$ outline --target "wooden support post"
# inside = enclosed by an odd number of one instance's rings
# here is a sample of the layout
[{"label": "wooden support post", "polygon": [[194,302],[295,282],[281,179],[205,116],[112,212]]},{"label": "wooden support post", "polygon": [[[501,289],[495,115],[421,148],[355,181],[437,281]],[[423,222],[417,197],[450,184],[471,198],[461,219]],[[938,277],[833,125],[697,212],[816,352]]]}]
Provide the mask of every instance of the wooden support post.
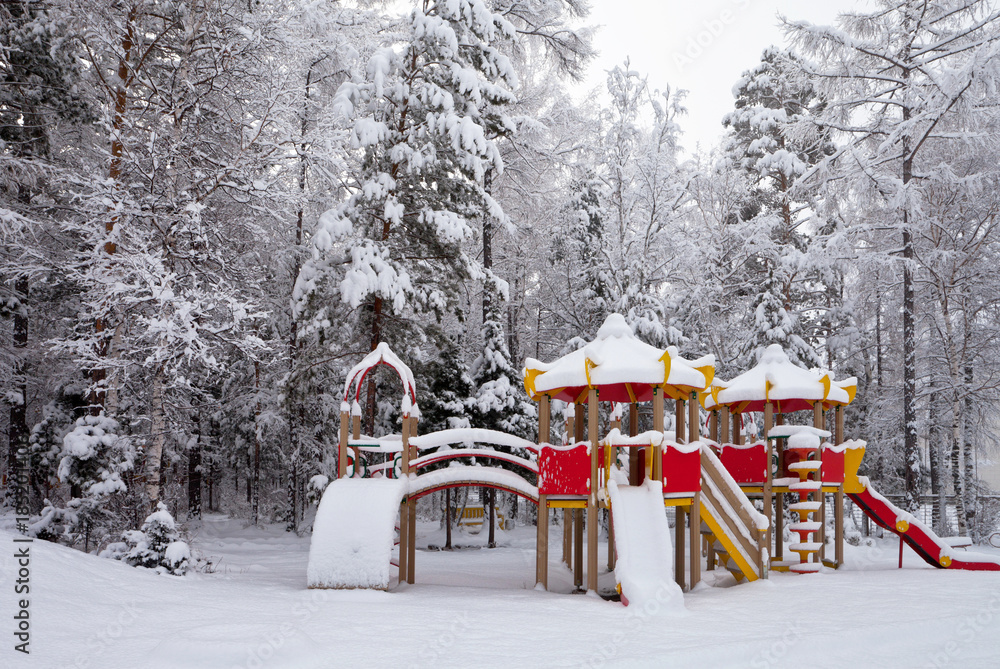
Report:
[{"label": "wooden support post", "polygon": [[712,535],[705,536],[706,546],[706,563],[708,571],[713,571],[715,568],[716,559],[714,545],[712,539]]},{"label": "wooden support post", "polygon": [[[777,538],[775,546],[772,553],[779,562],[784,558],[783,554],[784,544],[783,540],[784,532],[784,504],[785,502],[784,493],[774,493],[775,504],[774,523],[774,533]],[[776,452],[776,459],[779,476],[783,475],[782,464],[784,461],[784,455],[785,439],[778,439],[776,440],[768,440],[768,442]],[[775,416],[774,423],[777,425],[784,425],[784,413],[779,413]]]},{"label": "wooden support post", "polygon": [[536,586],[540,585],[547,590],[548,554],[548,517],[549,513],[546,494],[539,494],[537,518],[536,539]]},{"label": "wooden support post", "polygon": [[[826,496],[822,489],[822,480],[821,471],[817,470],[814,476],[815,480],[820,481],[820,487],[816,492],[815,499],[820,502],[820,507],[817,515],[817,519],[820,523],[820,528],[816,536],[820,544],[820,550],[814,554],[814,562],[821,564],[825,556],[826,532]],[[824,418],[822,404],[819,400],[813,403],[814,425],[815,429],[823,429]],[[818,462],[822,463],[822,439],[820,439],[820,446],[817,448],[815,458]]]},{"label": "wooden support post", "polygon": [[[663,432],[664,428],[664,387],[653,387],[653,430],[659,432]],[[657,443],[647,453],[647,457],[651,458],[652,466],[652,479],[662,483],[663,479],[662,462],[663,464],[663,448],[661,443]]]},{"label": "wooden support post", "polygon": [[360,415],[352,415],[352,437],[355,441],[360,439],[360,429],[361,419]]},{"label": "wooden support post", "polygon": [[350,418],[350,414],[346,412],[341,412],[340,417],[340,429],[337,458],[338,456],[337,473],[337,478],[343,478],[346,474],[347,450]]},{"label": "wooden support post", "polygon": [[[844,524],[843,520],[844,506],[844,497],[843,484],[841,484],[835,495],[835,521],[836,525],[835,530],[835,558],[838,568],[844,564]],[[834,426],[834,443],[839,446],[844,440],[844,406],[837,406],[835,409]]]},{"label": "wooden support post", "polygon": [[834,512],[835,534],[835,561],[838,569],[844,564],[844,499],[843,484],[841,484],[836,492],[834,496],[835,501]]},{"label": "wooden support post", "polygon": [[572,569],[573,565],[572,560],[572,540],[573,536],[572,532],[574,519],[571,509],[563,509],[563,553],[562,560],[568,568]]},{"label": "wooden support post", "polygon": [[688,404],[688,443],[692,444],[700,440],[700,428],[699,405],[696,392],[691,392]]},{"label": "wooden support post", "polygon": [[[536,585],[540,584],[543,588],[547,589],[548,541],[548,516],[547,495],[539,494],[536,525]],[[543,394],[539,401],[539,424],[538,433],[539,455],[543,444],[550,443],[550,397]]]},{"label": "wooden support post", "polygon": [[775,509],[774,518],[774,532],[777,538],[773,553],[775,560],[781,561],[783,558],[784,510],[784,493],[774,493],[774,500]]},{"label": "wooden support post", "polygon": [[584,515],[582,509],[573,509],[574,523],[574,541],[573,560],[574,584],[576,588],[581,589],[583,585],[583,543]]},{"label": "wooden support post", "polygon": [[837,406],[835,410],[835,418],[834,441],[835,445],[840,445],[845,440],[844,431],[844,412],[842,406]]},{"label": "wooden support post", "polygon": [[613,516],[613,509],[609,506],[607,510],[608,528],[608,533],[607,566],[609,572],[615,570],[616,558]]},{"label": "wooden support post", "polygon": [[[773,505],[771,459],[772,451],[771,440],[767,438],[774,421],[774,410],[772,402],[766,402],[764,416],[764,432],[768,464],[766,472],[767,477],[763,487],[763,514],[768,520],[768,528],[766,537],[769,554],[781,555],[773,551],[771,523]],[[779,543],[783,543],[782,535],[778,535],[773,539]]]},{"label": "wooden support post", "polygon": [[732,414],[732,443],[735,445],[741,445],[743,442],[743,433],[741,423],[742,421],[740,413],[734,412]]},{"label": "wooden support post", "polygon": [[598,587],[598,510],[598,492],[600,488],[599,433],[598,392],[596,388],[590,388],[588,392],[588,439],[591,445],[590,491],[588,499],[587,514],[587,589],[596,592]]},{"label": "wooden support post", "polygon": [[728,407],[725,406],[721,408],[720,423],[721,432],[719,442],[723,444],[730,443],[730,412]]},{"label": "wooden support post", "polygon": [[[629,459],[629,479],[630,485],[639,485],[642,480],[642,475],[639,464],[639,449],[635,447],[628,447]],[[634,402],[630,403],[629,418],[629,436],[636,436],[638,433],[638,404]]]},{"label": "wooden support post", "polygon": [[709,435],[711,440],[717,442],[719,441],[719,412],[717,409],[713,409],[710,414]]},{"label": "wooden support post", "polygon": [[585,427],[584,404],[575,404],[574,407],[575,411],[574,422],[574,432],[573,441],[577,443],[584,441]]},{"label": "wooden support post", "polygon": [[[408,499],[404,499],[400,508],[400,517],[399,532],[400,536],[399,549],[399,583],[409,582],[409,558],[410,554],[409,547],[411,540],[409,533],[410,528],[409,517],[410,507]],[[404,478],[408,477],[410,471],[409,424],[408,417],[404,417],[402,427],[401,473]]]},{"label": "wooden support post", "polygon": [[700,492],[696,492],[693,499],[689,518],[690,552],[689,568],[690,570],[690,588],[693,589],[701,581],[701,550],[702,546],[701,533],[700,506]]},{"label": "wooden support post", "polygon": [[675,582],[680,586],[682,590],[685,588],[685,536],[684,521],[685,513],[683,507],[677,506],[675,509]]},{"label": "wooden support post", "polygon": [[550,423],[551,419],[550,408],[550,399],[548,395],[542,395],[539,402],[539,417],[538,440],[539,445],[550,443]]},{"label": "wooden support post", "polygon": [[[408,510],[408,528],[407,535],[408,539],[407,548],[408,553],[407,562],[407,582],[412,585],[415,581],[415,557],[416,535],[416,499],[409,496],[407,500]],[[412,417],[404,417],[403,424],[403,448],[409,452],[408,468],[409,470],[409,461],[417,457],[416,448],[409,446],[409,438],[414,432],[416,425],[416,419]]]},{"label": "wooden support post", "polygon": [[685,403],[683,399],[676,400],[675,415],[675,441],[680,444],[684,444],[686,440],[685,427]]}]

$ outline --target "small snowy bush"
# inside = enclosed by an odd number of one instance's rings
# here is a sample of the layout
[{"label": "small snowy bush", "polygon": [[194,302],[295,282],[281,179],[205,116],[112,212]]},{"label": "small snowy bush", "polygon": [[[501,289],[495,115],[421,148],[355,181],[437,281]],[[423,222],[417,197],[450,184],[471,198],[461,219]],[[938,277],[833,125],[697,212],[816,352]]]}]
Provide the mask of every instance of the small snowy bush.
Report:
[{"label": "small snowy bush", "polygon": [[191,555],[189,546],[181,540],[174,519],[163,503],[159,502],[156,511],[146,518],[140,530],[130,530],[123,533],[121,543],[113,544],[101,554],[111,558],[122,560],[132,566],[151,568],[177,575],[185,574],[190,565]]},{"label": "small snowy bush", "polygon": [[318,504],[324,492],[330,481],[329,477],[321,474],[317,474],[310,479],[307,485],[306,490],[307,499],[310,504]]}]

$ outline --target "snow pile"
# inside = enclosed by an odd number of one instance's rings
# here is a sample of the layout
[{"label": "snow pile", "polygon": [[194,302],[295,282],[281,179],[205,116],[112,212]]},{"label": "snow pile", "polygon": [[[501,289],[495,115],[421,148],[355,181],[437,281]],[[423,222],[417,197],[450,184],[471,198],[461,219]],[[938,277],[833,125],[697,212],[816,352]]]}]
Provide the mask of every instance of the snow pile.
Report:
[{"label": "snow pile", "polygon": [[641,486],[620,486],[616,480],[608,481],[608,490],[611,500],[617,558],[615,569],[616,581],[620,584],[623,602],[640,608],[658,603],[664,610],[677,612],[684,611],[682,590],[673,580],[673,554],[669,528],[663,503],[662,484],[647,479]]},{"label": "snow pile", "polygon": [[394,543],[395,524],[400,504],[407,489],[407,480],[381,478],[377,479],[338,479],[328,485],[316,513],[307,571],[308,586],[312,588],[359,588],[388,589],[390,574],[390,559]]}]

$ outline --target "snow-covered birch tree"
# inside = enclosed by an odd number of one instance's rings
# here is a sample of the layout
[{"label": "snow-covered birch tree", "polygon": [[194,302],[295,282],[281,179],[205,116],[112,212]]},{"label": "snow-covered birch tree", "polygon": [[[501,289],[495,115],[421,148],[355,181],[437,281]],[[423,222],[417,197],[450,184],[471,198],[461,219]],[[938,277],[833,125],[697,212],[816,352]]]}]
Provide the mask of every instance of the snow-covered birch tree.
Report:
[{"label": "snow-covered birch tree", "polygon": [[877,0],[872,11],[842,14],[838,29],[786,20],[786,31],[805,55],[814,61],[804,67],[828,105],[818,127],[843,135],[849,141],[803,177],[809,180],[832,176],[850,179],[856,188],[877,192],[888,215],[885,219],[898,236],[893,254],[899,260],[902,278],[902,428],[905,465],[906,508],[913,510],[919,505],[920,461],[917,440],[917,350],[914,237],[928,223],[922,207],[922,192],[927,177],[937,168],[923,158],[933,145],[973,143],[983,119],[976,111],[991,104],[996,81],[997,47],[1000,36],[1000,11],[984,0]]}]

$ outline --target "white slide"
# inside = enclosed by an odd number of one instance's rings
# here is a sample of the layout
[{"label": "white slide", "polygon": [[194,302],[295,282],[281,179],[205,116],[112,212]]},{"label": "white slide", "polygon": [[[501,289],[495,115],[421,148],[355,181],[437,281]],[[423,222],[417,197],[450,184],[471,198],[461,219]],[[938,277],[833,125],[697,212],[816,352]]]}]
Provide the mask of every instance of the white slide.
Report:
[{"label": "white slide", "polygon": [[313,588],[349,589],[353,588],[388,589],[390,576],[390,561],[395,539],[395,528],[400,506],[407,489],[407,479],[345,479],[333,480],[325,490],[314,521],[307,572],[308,587]]},{"label": "white slide", "polygon": [[649,480],[638,486],[619,485],[614,479],[608,483],[613,518],[616,559],[615,576],[621,590],[622,602],[627,605],[643,606],[654,601],[668,608],[683,609],[683,593],[673,578],[673,553],[669,527],[663,500],[662,484]]}]

